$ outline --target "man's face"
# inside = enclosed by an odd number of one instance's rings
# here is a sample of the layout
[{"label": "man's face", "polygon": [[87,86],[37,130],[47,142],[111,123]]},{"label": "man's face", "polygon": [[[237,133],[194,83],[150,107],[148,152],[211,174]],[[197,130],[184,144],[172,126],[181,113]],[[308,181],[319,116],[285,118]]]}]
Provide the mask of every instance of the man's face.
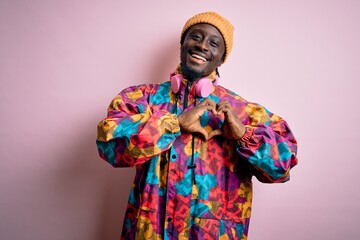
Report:
[{"label": "man's face", "polygon": [[182,71],[186,78],[191,81],[194,81],[202,77],[204,77],[212,73],[218,67],[223,63],[223,56],[225,52],[225,43],[223,38],[220,32],[214,26],[207,24],[197,24],[188,29],[181,48],[181,61]]}]

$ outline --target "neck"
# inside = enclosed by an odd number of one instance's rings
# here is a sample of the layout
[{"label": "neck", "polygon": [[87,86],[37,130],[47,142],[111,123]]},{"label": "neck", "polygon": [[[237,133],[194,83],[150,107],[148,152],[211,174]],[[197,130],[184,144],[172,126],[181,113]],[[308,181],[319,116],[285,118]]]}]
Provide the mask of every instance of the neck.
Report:
[{"label": "neck", "polygon": [[204,73],[202,72],[197,72],[193,70],[188,68],[185,66],[181,65],[181,72],[184,78],[186,79],[190,82],[194,82],[204,77]]},{"label": "neck", "polygon": [[203,78],[207,78],[212,81],[216,79],[216,71],[214,71],[209,75],[204,75],[204,73],[202,72],[196,72],[186,67],[183,67],[180,63],[177,68],[175,73],[177,74],[181,74],[183,77],[185,79],[190,82],[195,82]]}]

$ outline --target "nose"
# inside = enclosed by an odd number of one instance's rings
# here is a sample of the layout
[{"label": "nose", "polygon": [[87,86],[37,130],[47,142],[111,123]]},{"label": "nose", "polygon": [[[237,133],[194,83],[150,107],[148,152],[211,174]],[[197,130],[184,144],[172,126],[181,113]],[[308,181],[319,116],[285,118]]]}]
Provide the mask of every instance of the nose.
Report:
[{"label": "nose", "polygon": [[198,41],[197,46],[198,47],[203,51],[207,51],[209,50],[209,46],[208,42],[205,38],[200,41]]}]

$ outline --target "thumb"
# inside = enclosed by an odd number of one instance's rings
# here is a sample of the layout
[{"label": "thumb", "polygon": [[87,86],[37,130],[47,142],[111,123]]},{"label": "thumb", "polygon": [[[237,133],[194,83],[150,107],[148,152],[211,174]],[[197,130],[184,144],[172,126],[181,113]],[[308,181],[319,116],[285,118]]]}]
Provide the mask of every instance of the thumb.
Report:
[{"label": "thumb", "polygon": [[209,136],[208,132],[204,129],[202,128],[198,130],[198,133],[206,140],[210,139],[209,138]]},{"label": "thumb", "polygon": [[217,129],[209,133],[208,139],[213,138],[211,137],[217,136],[222,134],[222,130],[221,129]]}]

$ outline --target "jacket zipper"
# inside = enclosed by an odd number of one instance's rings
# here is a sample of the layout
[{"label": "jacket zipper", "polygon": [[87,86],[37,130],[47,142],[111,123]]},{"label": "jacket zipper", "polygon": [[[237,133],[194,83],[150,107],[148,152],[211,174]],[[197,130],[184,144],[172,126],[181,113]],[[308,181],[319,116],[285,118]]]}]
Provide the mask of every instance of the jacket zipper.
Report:
[{"label": "jacket zipper", "polygon": [[[190,134],[192,135],[192,148],[191,159],[191,163],[188,167],[188,169],[192,169],[193,173],[192,174],[192,183],[196,185],[195,178],[195,173],[194,168],[196,168],[195,159],[194,159],[195,141],[195,136],[194,134]],[[185,90],[183,106],[184,107],[184,111],[188,106],[188,97],[190,89],[192,85],[192,82],[187,82],[187,85]],[[196,100],[195,99],[194,105],[196,104]]]},{"label": "jacket zipper", "polygon": [[185,90],[184,99],[183,105],[184,111],[188,106],[188,97],[189,93],[192,83],[193,82],[187,82],[187,85]]}]

